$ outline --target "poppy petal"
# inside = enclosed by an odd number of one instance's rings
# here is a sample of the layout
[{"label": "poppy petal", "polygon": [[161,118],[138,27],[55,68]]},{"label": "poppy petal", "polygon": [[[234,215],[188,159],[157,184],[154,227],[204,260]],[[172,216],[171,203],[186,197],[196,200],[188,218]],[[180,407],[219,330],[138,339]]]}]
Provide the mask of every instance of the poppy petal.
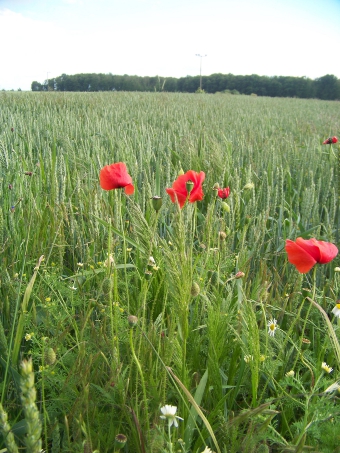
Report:
[{"label": "poppy petal", "polygon": [[105,190],[111,190],[125,187],[128,185],[132,185],[132,177],[128,174],[126,166],[124,162],[119,162],[115,163],[106,166],[101,169],[100,174],[100,183],[101,187]]},{"label": "poppy petal", "polygon": [[131,184],[127,184],[129,185],[126,185],[124,189],[126,194],[128,195],[132,195],[134,192],[134,186]]},{"label": "poppy petal", "polygon": [[182,209],[185,203],[187,197],[186,193],[184,196],[183,194],[176,191],[172,188],[167,188],[166,191],[170,196],[172,202],[175,203],[176,203],[177,200],[181,209]]},{"label": "poppy petal", "polygon": [[299,273],[307,273],[317,262],[313,256],[307,251],[295,242],[288,239],[286,242],[285,248],[288,256],[288,261],[295,266]]},{"label": "poppy petal", "polygon": [[205,173],[203,172],[198,173],[190,169],[188,172],[184,174],[179,176],[173,183],[172,188],[167,188],[166,191],[170,196],[173,203],[178,202],[182,209],[188,197],[188,193],[186,185],[187,181],[193,181],[194,185],[190,193],[189,202],[193,203],[193,202],[202,200],[204,195],[202,189],[202,184],[205,178]]},{"label": "poppy petal", "polygon": [[300,237],[298,237],[295,242],[318,262],[319,262],[320,258],[320,250],[318,246],[318,242],[320,242],[313,238],[308,240],[306,240]]},{"label": "poppy petal", "polygon": [[229,187],[222,189],[218,189],[218,195],[221,199],[225,199],[229,197],[230,193],[230,188]]},{"label": "poppy petal", "polygon": [[325,264],[331,261],[336,257],[338,253],[338,249],[334,244],[322,241],[317,241],[319,250],[320,252],[320,258],[318,262],[321,264]]},{"label": "poppy petal", "polygon": [[200,201],[203,199],[204,193],[203,195],[202,185],[204,181],[205,177],[205,174],[202,170],[199,174],[193,171],[189,171],[190,172],[187,172],[188,176],[188,180],[192,180],[194,182],[194,186],[191,192],[190,193],[189,202],[194,203],[192,202]]}]

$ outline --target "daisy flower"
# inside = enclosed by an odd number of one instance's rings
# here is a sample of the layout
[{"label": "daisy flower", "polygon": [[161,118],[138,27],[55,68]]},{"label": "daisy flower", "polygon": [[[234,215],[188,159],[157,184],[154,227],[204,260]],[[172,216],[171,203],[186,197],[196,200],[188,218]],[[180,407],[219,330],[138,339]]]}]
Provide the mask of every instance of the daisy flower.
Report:
[{"label": "daisy flower", "polygon": [[244,361],[247,363],[249,363],[253,360],[253,356],[251,355],[245,355],[244,357]]},{"label": "daisy flower", "polygon": [[160,411],[161,409],[162,414],[159,418],[166,419],[167,419],[169,424],[169,429],[173,424],[177,429],[178,425],[177,419],[182,420],[184,419],[180,417],[175,415],[177,410],[177,406],[168,405],[164,405],[166,406],[161,407]]},{"label": "daisy flower", "polygon": [[274,317],[273,319],[269,320],[267,324],[268,330],[268,334],[273,337],[277,328],[277,321]]},{"label": "daisy flower", "polygon": [[332,311],[332,312],[336,317],[340,318],[340,301],[337,301],[336,305],[335,306]]},{"label": "daisy flower", "polygon": [[333,371],[333,367],[332,369],[329,365],[328,366],[326,362],[323,362],[321,366],[323,370],[329,374],[330,373]]}]

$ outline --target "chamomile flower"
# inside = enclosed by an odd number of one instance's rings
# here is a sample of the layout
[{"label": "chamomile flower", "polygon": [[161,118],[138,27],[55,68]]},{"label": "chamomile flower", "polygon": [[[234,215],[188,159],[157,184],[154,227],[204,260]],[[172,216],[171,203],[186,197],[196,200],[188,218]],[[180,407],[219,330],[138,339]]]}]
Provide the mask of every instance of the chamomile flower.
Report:
[{"label": "chamomile flower", "polygon": [[251,355],[245,355],[244,357],[244,361],[247,363],[249,363],[253,360],[253,356]]},{"label": "chamomile flower", "polygon": [[173,424],[177,429],[178,425],[177,419],[182,420],[184,419],[180,417],[175,415],[177,410],[177,406],[168,405],[164,405],[166,406],[161,407],[160,411],[161,409],[162,414],[159,418],[166,419],[167,419],[169,424],[169,429]]},{"label": "chamomile flower", "polygon": [[323,362],[321,366],[323,370],[329,374],[330,373],[333,371],[333,367],[332,369],[329,365],[328,366],[326,362]]},{"label": "chamomile flower", "polygon": [[268,332],[269,336],[270,336],[274,337],[276,329],[277,329],[277,320],[274,318],[273,318],[267,322]]},{"label": "chamomile flower", "polygon": [[150,256],[148,262],[148,266],[151,266],[152,267],[156,265],[155,258],[154,260],[153,256]]},{"label": "chamomile flower", "polygon": [[332,393],[336,391],[339,391],[340,387],[339,382],[336,382],[334,383],[327,388],[324,392],[325,393]]},{"label": "chamomile flower", "polygon": [[335,306],[332,311],[332,312],[335,316],[336,317],[340,318],[340,301],[337,301],[337,302]]}]

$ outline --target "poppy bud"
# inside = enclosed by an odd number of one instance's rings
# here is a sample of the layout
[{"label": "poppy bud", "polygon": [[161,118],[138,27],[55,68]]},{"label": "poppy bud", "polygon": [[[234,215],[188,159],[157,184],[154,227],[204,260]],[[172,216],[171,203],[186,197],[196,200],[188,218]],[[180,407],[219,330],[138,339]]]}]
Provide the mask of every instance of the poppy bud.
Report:
[{"label": "poppy bud", "polygon": [[123,434],[117,434],[115,438],[114,447],[115,451],[117,448],[118,450],[123,448],[125,445],[127,441],[127,437]]},{"label": "poppy bud", "polygon": [[8,187],[9,190],[12,190],[13,187],[12,184],[9,184]]},{"label": "poppy bud", "polygon": [[107,277],[107,278],[104,279],[102,283],[102,291],[105,296],[109,295],[113,288],[113,283],[112,279]]},{"label": "poppy bud", "polygon": [[230,212],[230,208],[228,204],[226,202],[222,202],[221,205],[223,210],[228,213]]},{"label": "poppy bud", "polygon": [[49,348],[45,350],[44,358],[46,366],[47,365],[53,365],[56,361],[56,355],[55,351],[51,348]]},{"label": "poppy bud", "polygon": [[223,241],[226,239],[227,235],[224,231],[219,231],[218,236],[219,234],[219,238],[222,242]]},{"label": "poppy bud", "polygon": [[180,176],[184,174],[184,170],[181,168],[178,173],[178,176]]},{"label": "poppy bud", "polygon": [[186,189],[189,196],[191,192],[194,187],[194,182],[190,180],[189,179],[186,183]]},{"label": "poppy bud", "polygon": [[200,288],[198,284],[196,283],[198,282],[193,282],[192,284],[191,291],[191,295],[192,297],[196,297],[200,292]]},{"label": "poppy bud", "polygon": [[334,144],[338,142],[338,138],[336,136],[332,136],[334,137],[331,137],[325,140],[322,144]]},{"label": "poppy bud", "polygon": [[138,318],[137,317],[133,315],[129,315],[128,318],[128,322],[131,327],[135,327],[136,326],[138,322]]},{"label": "poppy bud", "polygon": [[219,183],[215,183],[213,186],[213,190],[218,190],[220,188]]},{"label": "poppy bud", "polygon": [[241,271],[238,271],[235,275],[235,279],[239,279],[244,277],[245,275],[245,273]]},{"label": "poppy bud", "polygon": [[162,197],[158,196],[154,196],[153,198],[152,196],[152,205],[155,211],[158,212],[160,209],[162,205]]},{"label": "poppy bud", "polygon": [[32,176],[33,172],[29,171],[23,173],[28,176]]},{"label": "poppy bud", "polygon": [[218,284],[218,273],[215,271],[209,270],[208,272],[208,276],[211,284],[215,286],[216,285]]}]

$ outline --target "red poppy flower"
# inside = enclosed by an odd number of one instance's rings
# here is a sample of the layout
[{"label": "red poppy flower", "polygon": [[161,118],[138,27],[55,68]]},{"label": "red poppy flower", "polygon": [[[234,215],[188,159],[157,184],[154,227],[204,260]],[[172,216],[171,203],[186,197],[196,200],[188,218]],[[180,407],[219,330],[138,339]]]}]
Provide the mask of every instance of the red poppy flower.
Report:
[{"label": "red poppy flower", "polygon": [[324,144],[333,144],[338,142],[338,138],[336,136],[332,136],[334,137],[331,137],[327,139],[322,143]]},{"label": "red poppy flower", "polygon": [[322,241],[319,241],[313,238],[308,240],[298,237],[295,242],[288,239],[285,247],[288,257],[289,262],[295,266],[300,273],[306,273],[317,263],[324,264],[333,260],[338,253],[338,249],[334,244]]},{"label": "red poppy flower", "polygon": [[[187,199],[191,203],[202,200],[204,195],[202,189],[202,184],[205,178],[205,173],[202,171],[198,173],[190,169],[188,172],[184,174],[179,176],[174,182],[171,188],[167,188],[166,191],[170,196],[173,203],[177,200],[179,204],[181,209],[182,209]],[[193,183],[193,187],[188,198],[188,193],[186,184],[189,180]]]},{"label": "red poppy flower", "polygon": [[218,189],[218,195],[221,199],[225,199],[229,197],[230,193],[230,188],[229,187],[222,189]]},{"label": "red poppy flower", "polygon": [[134,192],[134,187],[132,183],[132,179],[127,170],[125,163],[119,162],[106,166],[101,169],[100,174],[100,183],[101,187],[105,190],[111,190],[113,189],[124,188],[127,195],[132,195]]}]

